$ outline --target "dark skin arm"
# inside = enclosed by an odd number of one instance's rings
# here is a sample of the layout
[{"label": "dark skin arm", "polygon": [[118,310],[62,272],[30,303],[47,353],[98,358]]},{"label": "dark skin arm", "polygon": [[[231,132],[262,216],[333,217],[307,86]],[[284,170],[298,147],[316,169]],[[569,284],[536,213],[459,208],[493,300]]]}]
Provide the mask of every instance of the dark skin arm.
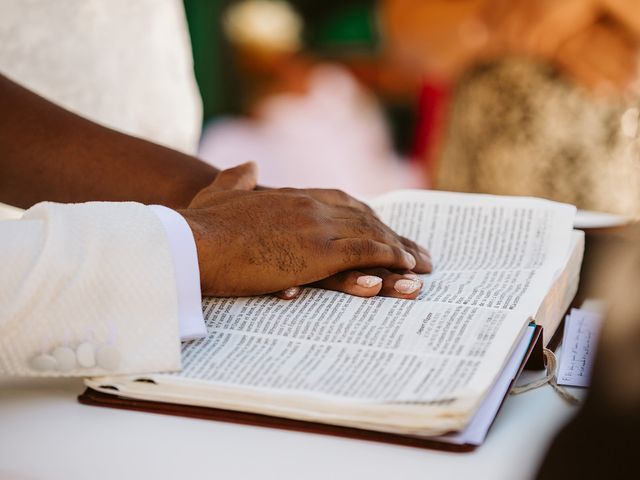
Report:
[{"label": "dark skin arm", "polygon": [[[203,291],[209,294],[244,295],[269,292],[315,282],[317,286],[362,296],[383,295],[414,299],[422,284],[395,272],[411,270],[422,273],[432,270],[428,252],[414,243],[397,235],[379,221],[370,209],[342,192],[316,189],[293,191],[289,189],[256,192],[255,168],[250,164],[219,174],[218,170],[193,157],[106,128],[65,110],[0,75],[0,165],[0,201],[25,208],[41,201],[80,202],[93,200],[122,201],[162,204],[180,210],[194,232],[198,253]],[[284,263],[277,261],[278,255],[300,260],[304,266],[283,271]],[[261,249],[263,253],[259,269],[253,261],[246,264],[247,254]],[[374,285],[362,285],[358,280],[373,275],[380,281]],[[221,260],[237,255],[233,265],[220,266]],[[274,225],[280,225],[280,231],[294,235],[275,235]],[[397,289],[408,282],[411,291]]]},{"label": "dark skin arm", "polygon": [[147,204],[158,203],[174,208],[185,208],[197,192],[211,183],[217,175],[218,170],[194,157],[101,126],[63,109],[0,75],[0,182],[0,202],[25,208],[44,200],[67,203],[91,200],[120,201],[136,201]]}]

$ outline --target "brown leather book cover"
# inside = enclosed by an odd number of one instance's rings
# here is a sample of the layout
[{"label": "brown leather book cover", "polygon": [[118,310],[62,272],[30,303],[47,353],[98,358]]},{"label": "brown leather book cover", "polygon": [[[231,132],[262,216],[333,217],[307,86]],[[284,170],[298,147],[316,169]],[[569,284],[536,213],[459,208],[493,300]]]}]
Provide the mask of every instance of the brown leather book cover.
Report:
[{"label": "brown leather book cover", "polygon": [[[388,433],[284,418],[244,412],[205,407],[141,400],[123,397],[116,394],[107,394],[88,388],[78,397],[79,402],[83,404],[172,415],[242,424],[319,434],[329,435],[415,447],[440,450],[452,452],[469,452],[476,449],[478,445],[468,444],[452,444],[435,439],[421,438],[409,435]],[[516,380],[529,361],[542,358],[542,327],[536,326],[531,342],[518,372],[512,383]]]}]

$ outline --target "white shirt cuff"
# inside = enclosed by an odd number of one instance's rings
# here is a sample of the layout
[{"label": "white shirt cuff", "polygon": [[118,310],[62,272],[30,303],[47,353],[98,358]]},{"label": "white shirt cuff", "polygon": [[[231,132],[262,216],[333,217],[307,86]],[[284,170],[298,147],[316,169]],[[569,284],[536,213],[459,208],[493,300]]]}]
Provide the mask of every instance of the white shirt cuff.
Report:
[{"label": "white shirt cuff", "polygon": [[167,235],[175,274],[178,305],[178,315],[180,339],[186,341],[201,338],[207,336],[207,331],[202,312],[202,303],[197,252],[193,234],[186,220],[176,211],[160,205],[150,205],[149,207],[162,223]]}]

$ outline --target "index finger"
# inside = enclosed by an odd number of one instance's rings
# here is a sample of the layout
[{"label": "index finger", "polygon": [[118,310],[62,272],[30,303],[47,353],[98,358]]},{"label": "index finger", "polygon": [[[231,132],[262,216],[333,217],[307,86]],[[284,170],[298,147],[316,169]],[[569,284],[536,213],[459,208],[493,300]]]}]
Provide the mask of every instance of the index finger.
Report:
[{"label": "index finger", "polygon": [[315,199],[331,206],[341,206],[354,208],[361,211],[375,215],[373,211],[369,206],[346,193],[337,189],[306,189],[305,192],[306,192]]},{"label": "index finger", "polygon": [[637,0],[600,0],[601,4],[608,13],[618,22],[626,27],[631,33],[635,35],[636,39],[640,39],[640,8],[637,3]]}]

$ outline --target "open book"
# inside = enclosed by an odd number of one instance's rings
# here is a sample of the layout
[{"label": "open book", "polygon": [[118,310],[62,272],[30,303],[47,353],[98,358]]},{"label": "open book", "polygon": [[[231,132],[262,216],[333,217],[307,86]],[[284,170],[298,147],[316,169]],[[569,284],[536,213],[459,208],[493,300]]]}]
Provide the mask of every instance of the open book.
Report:
[{"label": "open book", "polygon": [[[401,191],[383,195],[370,203],[381,218],[399,233],[427,247],[433,256],[434,272],[423,276],[424,288],[416,301],[377,297],[365,299],[335,292],[309,288],[295,301],[284,301],[271,296],[244,298],[204,298],[203,307],[209,336],[182,345],[183,371],[139,376],[93,378],[85,381],[91,390],[123,398],[213,408],[421,438],[433,437],[454,443],[471,441],[462,434],[476,422],[484,432],[476,437],[480,443],[522,362],[533,334],[530,324],[534,320],[546,329],[545,337],[554,332],[576,291],[584,243],[582,232],[573,232],[574,207],[539,199],[424,191]],[[486,410],[490,398],[494,398],[491,409]]]}]

